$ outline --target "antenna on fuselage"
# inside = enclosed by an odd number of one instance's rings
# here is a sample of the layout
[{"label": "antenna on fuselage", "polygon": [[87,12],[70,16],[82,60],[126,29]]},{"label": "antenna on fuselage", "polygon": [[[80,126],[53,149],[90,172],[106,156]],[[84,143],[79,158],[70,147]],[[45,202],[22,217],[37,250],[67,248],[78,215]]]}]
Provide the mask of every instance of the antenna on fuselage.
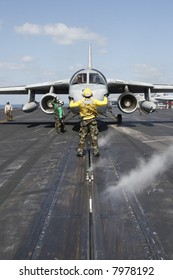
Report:
[{"label": "antenna on fuselage", "polygon": [[89,43],[88,57],[88,69],[92,69],[92,57],[91,46]]}]

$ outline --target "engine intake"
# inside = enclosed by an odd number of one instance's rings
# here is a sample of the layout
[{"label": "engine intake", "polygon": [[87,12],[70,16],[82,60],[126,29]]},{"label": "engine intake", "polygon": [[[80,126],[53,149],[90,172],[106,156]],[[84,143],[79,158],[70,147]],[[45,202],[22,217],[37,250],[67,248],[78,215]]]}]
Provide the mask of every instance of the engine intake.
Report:
[{"label": "engine intake", "polygon": [[118,99],[118,108],[124,113],[133,113],[137,108],[138,103],[136,98],[133,94],[129,93],[124,93],[120,95]]},{"label": "engine intake", "polygon": [[156,105],[153,101],[149,101],[145,100],[140,103],[140,107],[142,111],[149,114],[150,113],[154,112],[156,109]]},{"label": "engine intake", "polygon": [[49,93],[45,94],[41,99],[40,102],[40,106],[43,112],[47,114],[53,114],[53,107],[52,103],[53,99],[57,97],[58,96],[54,93]]}]

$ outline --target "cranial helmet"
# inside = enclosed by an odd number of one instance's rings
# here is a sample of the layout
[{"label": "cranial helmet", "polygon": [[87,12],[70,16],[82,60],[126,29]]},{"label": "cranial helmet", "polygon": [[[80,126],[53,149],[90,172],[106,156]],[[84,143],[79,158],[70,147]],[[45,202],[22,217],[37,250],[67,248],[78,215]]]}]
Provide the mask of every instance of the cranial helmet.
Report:
[{"label": "cranial helmet", "polygon": [[58,101],[59,105],[63,106],[64,104],[65,103],[61,100]]},{"label": "cranial helmet", "polygon": [[93,96],[93,94],[91,90],[89,89],[91,88],[86,88],[83,92],[82,94],[83,96],[88,98],[92,96]]},{"label": "cranial helmet", "polygon": [[64,102],[62,100],[61,103],[62,107],[64,104]]}]

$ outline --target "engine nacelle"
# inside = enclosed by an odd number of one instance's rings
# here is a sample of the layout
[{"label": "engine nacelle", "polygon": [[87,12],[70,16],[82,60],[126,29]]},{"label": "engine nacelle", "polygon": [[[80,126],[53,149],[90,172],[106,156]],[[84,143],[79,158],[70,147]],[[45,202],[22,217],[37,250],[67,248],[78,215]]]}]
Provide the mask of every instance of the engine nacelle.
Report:
[{"label": "engine nacelle", "polygon": [[45,94],[41,99],[40,102],[40,106],[43,112],[47,114],[53,114],[53,107],[52,103],[53,99],[57,97],[58,96],[54,93],[49,93]]},{"label": "engine nacelle", "polygon": [[140,107],[143,112],[147,113],[151,113],[155,111],[156,109],[156,105],[153,101],[149,101],[145,100],[141,102],[140,103]]},{"label": "engine nacelle", "polygon": [[138,103],[137,99],[133,94],[129,93],[124,93],[120,95],[117,102],[118,106],[119,109],[124,113],[133,113],[137,108]]},{"label": "engine nacelle", "polygon": [[22,109],[25,113],[29,113],[34,111],[38,108],[39,104],[37,101],[31,101],[33,102],[29,102],[25,104],[22,108]]}]

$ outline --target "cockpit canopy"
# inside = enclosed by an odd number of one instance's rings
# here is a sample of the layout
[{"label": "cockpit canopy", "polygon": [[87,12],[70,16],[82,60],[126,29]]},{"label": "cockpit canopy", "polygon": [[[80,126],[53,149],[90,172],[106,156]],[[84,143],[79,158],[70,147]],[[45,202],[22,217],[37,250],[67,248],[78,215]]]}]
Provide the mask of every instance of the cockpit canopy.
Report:
[{"label": "cockpit canopy", "polygon": [[72,80],[71,84],[73,85],[76,84],[86,84],[87,82],[87,74],[85,73],[82,73],[78,74],[75,76],[74,77]]},{"label": "cockpit canopy", "polygon": [[106,84],[106,80],[104,76],[99,71],[93,70],[88,71],[82,70],[81,70],[74,74],[74,75],[71,80],[71,85],[80,84],[101,84],[105,85]]}]

